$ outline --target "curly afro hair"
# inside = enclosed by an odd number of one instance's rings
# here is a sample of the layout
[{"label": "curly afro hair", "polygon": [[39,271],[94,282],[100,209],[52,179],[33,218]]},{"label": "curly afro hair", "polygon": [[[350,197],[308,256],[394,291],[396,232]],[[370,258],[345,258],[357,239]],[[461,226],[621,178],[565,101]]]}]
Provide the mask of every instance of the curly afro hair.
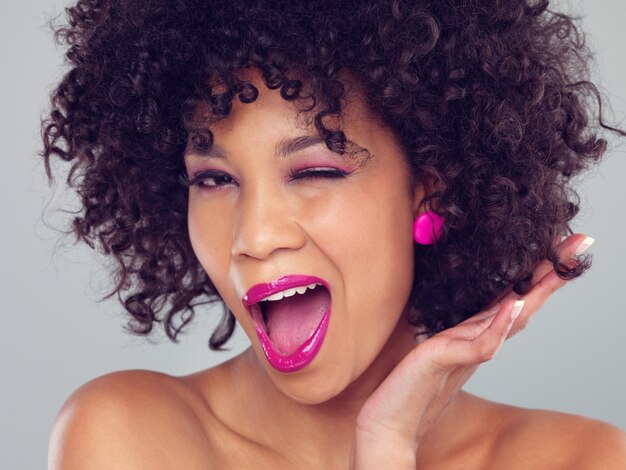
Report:
[{"label": "curly afro hair", "polygon": [[[580,208],[578,195],[571,187],[572,179],[601,159],[607,142],[597,135],[601,127],[625,137],[626,133],[602,122],[602,96],[588,77],[592,56],[574,17],[548,9],[548,0],[317,0],[81,0],[67,11],[67,23],[55,26],[57,40],[66,45],[69,70],[51,95],[51,112],[42,119],[43,157],[50,180],[52,156],[71,162],[67,183],[77,191],[83,205],[71,228],[77,237],[116,259],[114,289],[106,298],[116,294],[131,316],[127,327],[136,334],[148,334],[159,321],[173,342],[199,305],[221,302],[225,314],[208,342],[212,349],[221,349],[232,334],[236,322],[193,253],[187,230],[187,193],[182,156],[188,140],[207,147],[213,143],[209,124],[229,115],[234,100],[254,102],[259,90],[239,78],[237,72],[251,66],[260,70],[265,84],[312,116],[317,130],[330,150],[343,155],[346,139],[341,129],[327,125],[341,115],[345,89],[338,72],[347,67],[357,78],[367,104],[394,131],[416,178],[428,176],[437,180],[436,190],[426,198],[446,220],[445,230],[435,246],[415,245],[415,274],[410,301],[414,308],[407,320],[430,335],[451,326],[479,311],[511,288],[521,295],[529,291],[532,270],[547,257],[563,279],[579,277],[591,264],[588,257],[569,262],[558,259],[555,246],[562,235],[572,233],[569,224]],[[208,112],[210,122],[200,129],[191,117],[200,104]]]}]

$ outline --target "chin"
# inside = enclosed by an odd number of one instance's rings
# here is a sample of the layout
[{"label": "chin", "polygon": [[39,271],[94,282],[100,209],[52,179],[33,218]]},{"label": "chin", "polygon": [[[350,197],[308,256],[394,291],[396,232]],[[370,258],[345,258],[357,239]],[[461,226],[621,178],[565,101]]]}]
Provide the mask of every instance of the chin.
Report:
[{"label": "chin", "polygon": [[290,399],[295,402],[304,405],[319,405],[327,402],[339,396],[346,388],[346,386],[331,384],[324,380],[313,380],[309,381],[305,380],[295,383],[286,385],[284,384],[276,384],[280,391]]},{"label": "chin", "polygon": [[314,361],[316,362],[296,373],[283,374],[268,367],[270,378],[277,390],[294,402],[305,405],[319,405],[329,401],[342,394],[350,385],[354,378],[346,367],[342,368],[336,363],[330,364],[326,361]]}]

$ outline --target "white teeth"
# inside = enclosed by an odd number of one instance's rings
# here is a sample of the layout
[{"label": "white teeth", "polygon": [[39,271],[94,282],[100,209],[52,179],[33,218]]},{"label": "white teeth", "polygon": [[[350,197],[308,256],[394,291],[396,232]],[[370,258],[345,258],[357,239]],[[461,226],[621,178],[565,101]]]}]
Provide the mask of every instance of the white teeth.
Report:
[{"label": "white teeth", "polygon": [[292,289],[287,290],[282,293],[287,297],[295,295],[297,291],[296,292],[296,288],[292,288]]},{"label": "white teeth", "polygon": [[282,293],[278,293],[268,297],[263,301],[274,301],[279,300],[287,296],[294,295],[295,291],[294,291],[290,290],[284,291]]},{"label": "white teeth", "polygon": [[261,300],[261,301],[275,301],[280,300],[286,297],[290,297],[296,294],[296,293],[300,294],[304,294],[307,289],[314,289],[322,283],[312,283],[312,284],[305,286],[298,287],[289,289],[276,293]]}]

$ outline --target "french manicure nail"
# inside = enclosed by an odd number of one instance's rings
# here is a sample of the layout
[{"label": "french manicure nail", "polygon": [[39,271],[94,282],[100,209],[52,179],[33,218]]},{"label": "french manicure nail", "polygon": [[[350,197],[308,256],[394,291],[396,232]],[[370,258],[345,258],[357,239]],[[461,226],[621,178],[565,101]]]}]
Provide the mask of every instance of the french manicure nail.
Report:
[{"label": "french manicure nail", "polygon": [[519,315],[524,305],[525,301],[523,300],[519,300],[517,301],[516,301],[513,307],[510,316],[511,314],[511,319],[514,321]]},{"label": "french manicure nail", "polygon": [[591,237],[586,237],[577,247],[575,251],[574,255],[577,256],[581,254],[587,250],[595,241],[595,239]]}]

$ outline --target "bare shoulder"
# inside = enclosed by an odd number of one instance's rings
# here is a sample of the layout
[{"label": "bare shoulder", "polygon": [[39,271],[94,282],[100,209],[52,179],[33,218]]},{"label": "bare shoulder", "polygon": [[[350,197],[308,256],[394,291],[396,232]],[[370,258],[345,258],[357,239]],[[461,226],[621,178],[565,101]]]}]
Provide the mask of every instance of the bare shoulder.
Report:
[{"label": "bare shoulder", "polygon": [[537,456],[547,461],[554,460],[557,454],[562,456],[560,459],[564,468],[617,470],[626,468],[626,433],[614,426],[598,420],[564,413],[540,410],[520,410],[519,415],[519,421],[512,426],[511,432],[530,452],[532,448],[542,450]]},{"label": "bare shoulder", "polygon": [[[107,468],[128,469],[153,468],[177,468],[181,463],[178,455],[188,455],[195,462],[194,453],[201,449],[204,433],[193,405],[193,400],[181,379],[156,372],[135,370],[111,373],[93,380],[78,388],[64,403],[54,423],[49,446],[49,468],[53,470],[69,470],[87,468],[95,470]],[[197,468],[192,465],[184,468]]]},{"label": "bare shoulder", "polygon": [[[492,448],[493,462],[506,464],[502,468],[512,468],[589,469],[618,470],[626,469],[626,433],[613,425],[593,419],[559,412],[519,408],[485,401],[493,418],[493,422],[497,422],[500,430]],[[493,468],[501,468],[496,464]]]}]

